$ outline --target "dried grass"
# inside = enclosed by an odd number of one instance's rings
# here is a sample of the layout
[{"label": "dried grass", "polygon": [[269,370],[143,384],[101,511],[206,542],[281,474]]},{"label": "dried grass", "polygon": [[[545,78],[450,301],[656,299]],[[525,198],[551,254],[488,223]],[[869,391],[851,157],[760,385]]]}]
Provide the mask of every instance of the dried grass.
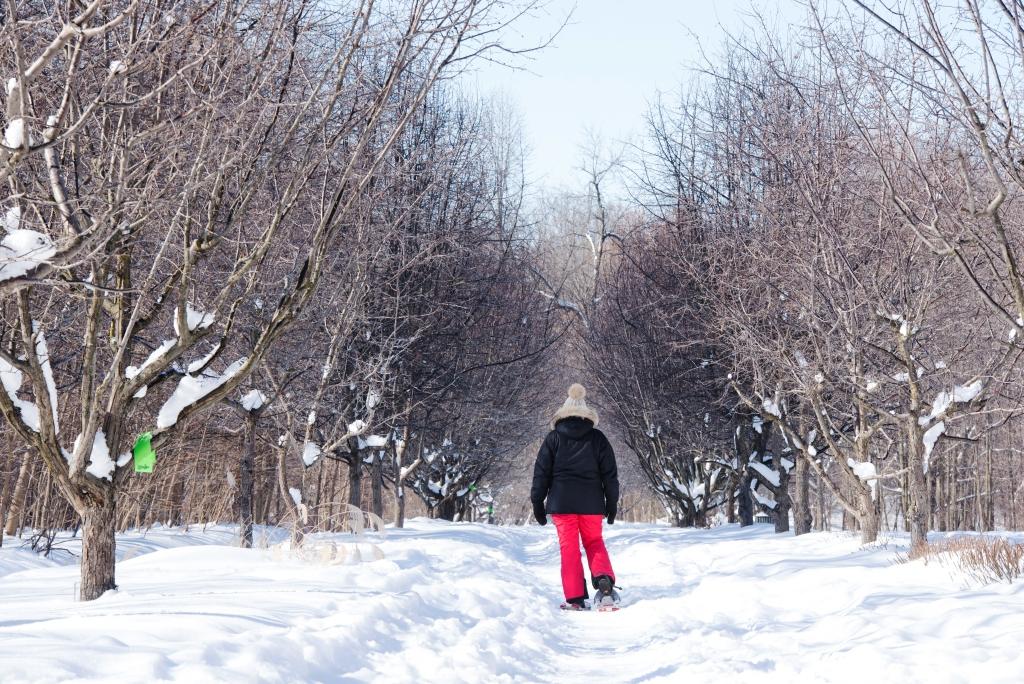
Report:
[{"label": "dried grass", "polygon": [[[357,507],[347,504],[342,512],[332,518],[320,518],[316,526],[307,525],[308,519],[304,515],[300,524],[296,523],[301,534],[293,536],[292,540],[269,546],[274,561],[295,560],[318,565],[333,565],[352,564],[385,559],[384,551],[366,534],[374,534],[376,539],[386,535],[384,520],[372,513],[363,511]],[[342,535],[327,539],[316,538],[316,533],[329,533],[339,528],[352,532],[350,536]],[[297,545],[293,542],[295,538],[302,540]]]},{"label": "dried grass", "polygon": [[922,559],[925,564],[934,561],[969,579],[985,584],[1000,582],[1010,583],[1024,575],[1024,544],[1016,543],[1001,537],[987,536],[964,536],[936,542],[930,542],[919,548],[911,550],[906,557],[900,559],[903,563]]}]

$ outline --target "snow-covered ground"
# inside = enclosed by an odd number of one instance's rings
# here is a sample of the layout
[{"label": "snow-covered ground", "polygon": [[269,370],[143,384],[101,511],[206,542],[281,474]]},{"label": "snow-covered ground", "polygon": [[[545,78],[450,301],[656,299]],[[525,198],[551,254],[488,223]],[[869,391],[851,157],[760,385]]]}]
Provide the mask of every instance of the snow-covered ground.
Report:
[{"label": "snow-covered ground", "polygon": [[[119,538],[119,590],[91,603],[74,602],[77,567],[35,557],[9,540],[0,553],[0,682],[103,681],[134,682],[641,682],[957,682],[1024,682],[1024,583],[968,587],[938,563],[894,563],[902,538],[864,550],[853,537],[840,534],[774,535],[768,526],[690,530],[618,524],[608,529],[609,547],[627,606],[618,613],[563,613],[557,609],[560,593],[553,527],[511,528],[414,520],[405,531],[391,531],[378,543],[385,559],[373,560],[373,549],[363,543],[361,564],[329,565],[286,557],[267,549],[235,549],[232,529],[154,530]],[[351,544],[351,536],[335,535],[336,543]]]}]

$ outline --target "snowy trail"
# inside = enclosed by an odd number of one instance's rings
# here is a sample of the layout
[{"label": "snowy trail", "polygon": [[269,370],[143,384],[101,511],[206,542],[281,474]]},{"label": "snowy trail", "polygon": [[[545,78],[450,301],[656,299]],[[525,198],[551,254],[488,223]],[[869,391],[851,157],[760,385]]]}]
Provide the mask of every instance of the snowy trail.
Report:
[{"label": "snowy trail", "polygon": [[0,550],[0,681],[375,682],[673,682],[714,677],[723,682],[1020,682],[1024,677],[1024,584],[966,588],[938,564],[894,564],[903,539],[861,550],[855,538],[839,534],[775,535],[767,527],[690,530],[619,524],[607,529],[608,544],[627,606],[617,613],[563,613],[557,609],[560,593],[556,546],[552,527],[506,528],[415,520],[407,530],[391,531],[380,543],[385,559],[339,567],[278,558],[271,551],[234,549],[232,529],[159,530],[119,538],[120,562],[118,591],[88,605],[71,601],[78,570],[8,546]]}]

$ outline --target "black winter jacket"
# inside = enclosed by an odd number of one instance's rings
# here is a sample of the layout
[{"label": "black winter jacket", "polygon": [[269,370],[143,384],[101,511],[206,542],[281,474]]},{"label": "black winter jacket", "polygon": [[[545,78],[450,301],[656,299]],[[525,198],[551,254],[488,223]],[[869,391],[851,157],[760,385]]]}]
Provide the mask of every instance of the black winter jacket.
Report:
[{"label": "black winter jacket", "polygon": [[614,515],[617,509],[619,490],[616,461],[612,447],[605,435],[588,420],[576,417],[560,420],[544,440],[537,457],[531,491],[531,500],[535,508],[546,505],[546,513],[560,513]]}]

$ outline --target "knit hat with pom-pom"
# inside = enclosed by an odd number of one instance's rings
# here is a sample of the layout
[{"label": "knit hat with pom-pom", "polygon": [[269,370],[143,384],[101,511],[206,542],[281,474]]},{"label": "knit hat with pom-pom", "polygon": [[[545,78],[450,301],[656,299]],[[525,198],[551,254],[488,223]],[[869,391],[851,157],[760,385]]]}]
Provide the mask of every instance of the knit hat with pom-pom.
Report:
[{"label": "knit hat with pom-pom", "polygon": [[577,383],[570,386],[567,399],[555,414],[551,422],[552,429],[558,421],[571,417],[580,417],[591,421],[596,428],[598,421],[598,414],[586,404],[585,400],[586,392],[585,388],[581,385]]}]

